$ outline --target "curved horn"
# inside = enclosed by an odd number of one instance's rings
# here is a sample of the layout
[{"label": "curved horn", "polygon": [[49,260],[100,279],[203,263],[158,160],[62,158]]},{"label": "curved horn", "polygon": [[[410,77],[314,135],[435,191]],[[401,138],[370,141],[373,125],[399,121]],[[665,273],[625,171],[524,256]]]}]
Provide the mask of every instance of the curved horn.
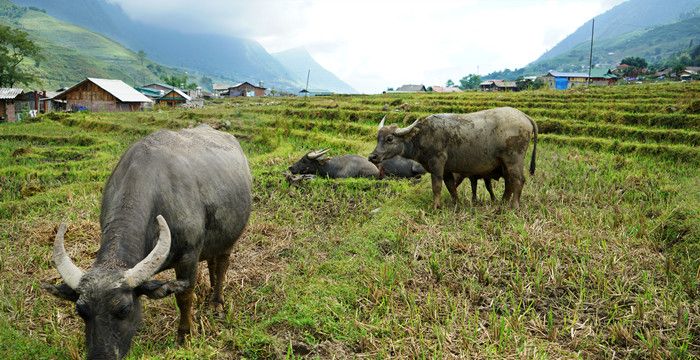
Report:
[{"label": "curved horn", "polygon": [[67,227],[65,223],[61,223],[55,237],[53,253],[53,261],[57,269],[63,280],[71,289],[75,290],[78,286],[83,275],[83,271],[74,264],[66,252],[64,245],[64,236],[67,230]]},{"label": "curved horn", "polygon": [[379,124],[378,129],[379,129],[383,128],[385,123],[386,117],[386,115],[385,115]]},{"label": "curved horn", "polygon": [[153,276],[161,267],[167,258],[171,244],[171,234],[167,223],[161,215],[157,215],[157,220],[159,224],[160,232],[158,242],[148,256],[132,268],[126,271],[124,276],[127,285],[133,288],[141,284]]},{"label": "curved horn", "polygon": [[393,133],[397,136],[403,136],[407,134],[418,124],[419,120],[419,119],[412,123],[412,124],[405,128],[400,128],[398,129]]},{"label": "curved horn", "polygon": [[317,159],[328,152],[331,149],[320,149],[322,150],[314,151],[312,152],[307,155],[308,158],[312,160],[316,160]]}]

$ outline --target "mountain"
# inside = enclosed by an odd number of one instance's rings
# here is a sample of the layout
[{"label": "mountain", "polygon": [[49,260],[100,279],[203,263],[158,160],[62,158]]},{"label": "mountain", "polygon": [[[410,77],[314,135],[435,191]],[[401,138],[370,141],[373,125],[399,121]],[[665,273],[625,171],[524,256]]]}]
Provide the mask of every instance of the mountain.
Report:
[{"label": "mountain", "polygon": [[[635,56],[643,57],[651,64],[663,61],[700,43],[700,0],[671,0],[667,1],[649,0],[630,0],[617,6],[595,18],[595,32],[593,54],[593,64],[602,67],[615,67],[624,57]],[[513,80],[521,76],[545,74],[548,70],[573,71],[583,71],[588,69],[590,46],[591,21],[589,21],[535,61],[520,69],[499,71],[488,74],[483,78],[499,78]]]},{"label": "mountain", "polygon": [[300,47],[272,54],[287,70],[291,74],[305,86],[308,72],[310,69],[309,85],[309,89],[330,91],[349,94],[357,92],[351,86],[344,82],[335,75],[317,63],[304,47]]},{"label": "mountain", "polygon": [[66,86],[72,85],[88,76],[102,78],[118,78],[132,85],[141,84],[158,80],[158,75],[148,68],[154,64],[148,60],[142,63],[134,52],[105,37],[74,25],[57,20],[43,12],[14,5],[7,0],[0,0],[0,24],[22,29],[28,33],[30,38],[41,48],[44,59],[37,64],[32,61],[27,61],[21,65],[32,70],[42,82],[30,86],[51,90]]},{"label": "mountain", "polygon": [[292,73],[258,43],[253,40],[238,37],[207,34],[196,34],[170,29],[162,28],[152,24],[136,21],[130,18],[121,7],[105,0],[12,0],[18,4],[44,9],[47,13],[60,19],[86,28],[104,35],[121,43],[133,51],[144,50],[149,58],[159,63],[200,72],[221,82],[239,82],[246,81],[256,84],[262,80],[266,86],[294,92],[302,88],[306,78],[305,74],[303,80]]},{"label": "mountain", "polygon": [[[679,17],[700,7],[700,0],[629,0],[616,6],[595,18],[595,30],[594,41],[614,38],[631,32],[645,30],[660,25],[668,24],[678,21]],[[536,62],[553,58],[570,50],[582,43],[590,40],[592,20],[589,20],[550,50],[543,54]]]}]

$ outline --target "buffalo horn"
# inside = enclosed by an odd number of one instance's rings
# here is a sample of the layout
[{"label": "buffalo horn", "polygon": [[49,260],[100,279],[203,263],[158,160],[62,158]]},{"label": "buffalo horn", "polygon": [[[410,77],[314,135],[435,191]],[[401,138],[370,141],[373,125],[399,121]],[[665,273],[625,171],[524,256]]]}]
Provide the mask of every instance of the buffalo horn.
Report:
[{"label": "buffalo horn", "polygon": [[403,136],[407,134],[417,125],[419,120],[417,120],[409,126],[405,128],[400,128],[395,131],[395,135],[398,136]]},{"label": "buffalo horn", "polygon": [[386,115],[385,115],[379,124],[378,129],[379,129],[383,128],[385,123],[386,117]]},{"label": "buffalo horn", "polygon": [[131,287],[136,287],[152,277],[157,272],[167,259],[171,244],[171,234],[166,220],[160,215],[158,215],[157,220],[159,224],[160,232],[158,241],[156,245],[149,255],[132,268],[126,271],[124,275],[127,285]]},{"label": "buffalo horn", "polygon": [[64,236],[67,230],[67,227],[65,223],[61,223],[55,237],[53,253],[53,260],[56,267],[63,280],[70,288],[75,290],[78,286],[83,275],[83,271],[74,264],[66,252],[64,245]]},{"label": "buffalo horn", "polygon": [[312,152],[307,155],[309,159],[313,160],[317,159],[328,152],[331,149],[321,149],[323,150],[314,151]]}]

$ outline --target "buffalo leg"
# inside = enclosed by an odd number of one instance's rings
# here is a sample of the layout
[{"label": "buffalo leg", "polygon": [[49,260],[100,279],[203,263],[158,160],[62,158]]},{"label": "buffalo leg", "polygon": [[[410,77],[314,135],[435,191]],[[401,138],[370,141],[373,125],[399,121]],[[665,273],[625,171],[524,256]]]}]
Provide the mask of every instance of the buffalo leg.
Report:
[{"label": "buffalo leg", "polygon": [[214,262],[215,266],[214,268],[210,268],[210,273],[215,273],[215,280],[212,284],[213,291],[211,299],[211,302],[217,311],[221,312],[223,309],[224,302],[222,293],[223,285],[225,281],[227,269],[228,269],[230,261],[230,252],[226,252],[225,254],[222,254],[216,257]]},{"label": "buffalo leg", "polygon": [[432,183],[433,197],[433,207],[434,209],[438,209],[441,207],[440,200],[441,193],[443,180],[441,176],[435,174],[431,174]]},{"label": "buffalo leg", "polygon": [[473,176],[469,178],[471,187],[472,197],[472,202],[473,204],[477,202],[478,200],[477,193],[478,177]]},{"label": "buffalo leg", "polygon": [[491,201],[494,202],[496,201],[496,197],[495,196],[492,187],[492,183],[490,178],[484,178],[485,186],[487,190],[490,195]]},{"label": "buffalo leg", "polygon": [[176,295],[176,300],[180,313],[180,323],[179,321],[177,340],[178,344],[182,344],[191,331],[192,325],[192,311],[194,299],[194,288],[197,277],[197,260],[193,261],[182,261],[176,268],[176,278],[179,280],[187,281],[188,285],[187,289],[177,294]]},{"label": "buffalo leg", "polygon": [[457,187],[458,185],[456,181],[453,173],[448,173],[444,174],[443,180],[452,198],[455,205],[459,204],[458,203],[458,198]]},{"label": "buffalo leg", "polygon": [[509,162],[505,164],[506,177],[506,193],[504,193],[504,201],[510,200],[511,207],[517,209],[519,206],[519,201],[524,181],[522,160],[514,160],[516,161]]}]

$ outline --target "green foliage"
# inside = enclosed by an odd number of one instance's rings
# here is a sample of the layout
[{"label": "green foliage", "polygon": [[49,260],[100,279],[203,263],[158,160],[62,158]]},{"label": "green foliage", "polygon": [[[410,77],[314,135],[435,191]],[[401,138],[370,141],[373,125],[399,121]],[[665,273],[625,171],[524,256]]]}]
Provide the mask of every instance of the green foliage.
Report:
[{"label": "green foliage", "polygon": [[642,69],[646,68],[648,66],[647,62],[644,58],[638,57],[632,56],[634,57],[627,57],[622,59],[620,64],[623,65],[628,65],[631,67]]},{"label": "green foliage", "polygon": [[21,30],[0,24],[0,87],[12,87],[16,84],[27,84],[35,80],[36,77],[33,72],[24,69],[19,66],[25,59],[31,59],[37,62],[43,58],[39,47],[29,38],[27,33]]},{"label": "green foliage", "polygon": [[446,86],[449,87],[453,87],[455,85],[453,81],[450,79],[446,82]]},{"label": "green foliage", "polygon": [[463,90],[473,89],[477,89],[478,88],[480,83],[481,83],[481,78],[479,75],[475,74],[470,74],[460,79],[460,88]]},{"label": "green foliage", "polygon": [[197,85],[196,83],[189,83],[189,77],[185,74],[181,75],[175,74],[169,75],[164,75],[160,78],[167,84],[181,89],[192,90],[196,89]]}]

